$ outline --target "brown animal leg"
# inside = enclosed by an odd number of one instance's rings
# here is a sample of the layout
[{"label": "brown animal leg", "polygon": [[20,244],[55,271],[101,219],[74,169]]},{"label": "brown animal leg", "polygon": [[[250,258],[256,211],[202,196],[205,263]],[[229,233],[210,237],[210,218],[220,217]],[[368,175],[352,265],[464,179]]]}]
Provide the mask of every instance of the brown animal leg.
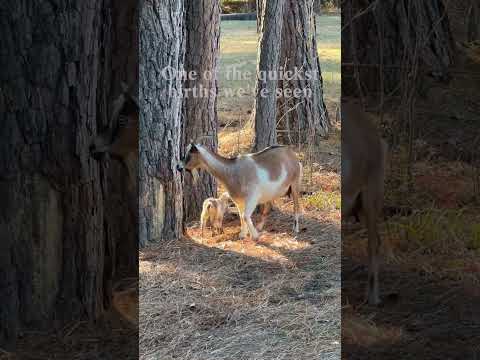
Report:
[{"label": "brown animal leg", "polygon": [[294,208],[295,217],[294,230],[295,233],[299,233],[300,230],[299,225],[299,221],[301,210],[299,197],[300,199],[299,190],[299,186],[297,185],[292,185],[291,188],[291,193],[293,198]]},{"label": "brown animal leg", "polygon": [[246,204],[245,209],[243,215],[244,222],[248,227],[248,229],[250,233],[251,238],[253,241],[257,241],[259,237],[259,235],[252,221],[251,216],[253,213],[257,205],[255,199],[252,199]]},{"label": "brown animal leg", "polygon": [[204,230],[206,223],[205,219],[202,215],[201,220],[201,237],[204,238]]},{"label": "brown animal leg", "polygon": [[261,205],[261,219],[257,226],[258,231],[262,231],[265,224],[266,219],[271,210],[272,206],[272,204],[271,202],[267,202],[267,203]]},{"label": "brown animal leg", "polygon": [[245,209],[244,204],[240,203],[236,204],[238,209],[241,226],[241,230],[239,235],[240,239],[244,239],[246,237],[247,233],[247,226],[244,219],[245,218],[244,213],[245,213]]},{"label": "brown animal leg", "polygon": [[375,191],[375,189],[367,188],[367,190],[362,192],[362,203],[367,224],[368,236],[369,269],[367,295],[368,303],[372,305],[377,305],[380,303],[379,288],[379,257],[380,239],[377,227],[377,213],[375,201],[372,195],[372,190]]}]

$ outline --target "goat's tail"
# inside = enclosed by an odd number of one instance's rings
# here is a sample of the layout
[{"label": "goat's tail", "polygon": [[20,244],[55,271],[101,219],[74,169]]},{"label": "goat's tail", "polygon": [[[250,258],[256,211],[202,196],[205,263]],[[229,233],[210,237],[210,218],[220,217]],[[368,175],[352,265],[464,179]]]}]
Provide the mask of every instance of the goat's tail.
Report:
[{"label": "goat's tail", "polygon": [[[299,191],[301,191],[301,187],[303,175],[303,167],[300,161],[299,164],[299,175],[297,181],[298,192]],[[289,187],[286,194],[284,194],[290,198],[292,197],[292,188],[290,185]]]}]

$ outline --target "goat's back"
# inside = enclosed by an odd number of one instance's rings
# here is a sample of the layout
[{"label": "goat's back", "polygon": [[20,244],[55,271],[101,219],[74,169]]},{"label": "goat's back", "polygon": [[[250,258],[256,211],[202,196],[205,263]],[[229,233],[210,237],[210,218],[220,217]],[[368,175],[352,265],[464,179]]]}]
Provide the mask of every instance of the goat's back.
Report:
[{"label": "goat's back", "polygon": [[257,153],[252,154],[253,159],[257,165],[265,169],[270,173],[272,178],[276,178],[280,176],[281,168],[284,167],[288,174],[290,181],[300,176],[301,168],[300,163],[296,154],[292,149],[287,146],[280,146],[276,145],[265,149]]}]

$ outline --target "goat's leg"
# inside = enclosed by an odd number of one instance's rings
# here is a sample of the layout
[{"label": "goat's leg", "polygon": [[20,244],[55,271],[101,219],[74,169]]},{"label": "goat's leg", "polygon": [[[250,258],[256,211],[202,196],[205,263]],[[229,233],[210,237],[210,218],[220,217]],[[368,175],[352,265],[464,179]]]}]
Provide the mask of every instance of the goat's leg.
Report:
[{"label": "goat's leg", "polygon": [[259,237],[259,235],[251,219],[251,215],[252,215],[257,205],[257,202],[253,199],[249,199],[251,200],[247,202],[244,213],[243,212],[244,221],[247,225],[252,239],[253,241],[257,241]]},{"label": "goat's leg", "polygon": [[220,218],[218,221],[219,230],[221,234],[224,234],[223,223],[223,218]]},{"label": "goat's leg", "polygon": [[204,229],[206,224],[204,223],[206,222],[204,217],[202,215],[201,220],[201,237],[204,238]]},{"label": "goat's leg", "polygon": [[212,237],[216,235],[216,231],[215,224],[213,220],[210,220],[211,236]]},{"label": "goat's leg", "polygon": [[221,225],[218,216],[215,220],[215,226],[216,234],[218,235],[222,233]]},{"label": "goat's leg", "polygon": [[295,219],[294,230],[295,234],[300,232],[299,223],[300,216],[301,214],[300,201],[299,186],[296,184],[291,186],[291,192],[293,200],[294,206]]},{"label": "goat's leg", "polygon": [[247,228],[246,224],[244,220],[245,216],[244,217],[245,211],[245,207],[243,203],[240,203],[236,204],[238,209],[241,226],[241,230],[239,235],[240,239],[244,239],[246,237],[247,233]]},{"label": "goat's leg", "polygon": [[261,205],[261,219],[257,226],[258,231],[262,231],[267,217],[270,212],[272,206],[271,202],[268,202]]},{"label": "goat's leg", "polygon": [[374,193],[375,189],[373,189],[369,186],[366,191],[362,191],[362,204],[366,217],[368,236],[369,269],[368,276],[367,298],[370,305],[377,305],[380,303],[379,288],[379,257],[380,239],[377,227],[377,214]]}]

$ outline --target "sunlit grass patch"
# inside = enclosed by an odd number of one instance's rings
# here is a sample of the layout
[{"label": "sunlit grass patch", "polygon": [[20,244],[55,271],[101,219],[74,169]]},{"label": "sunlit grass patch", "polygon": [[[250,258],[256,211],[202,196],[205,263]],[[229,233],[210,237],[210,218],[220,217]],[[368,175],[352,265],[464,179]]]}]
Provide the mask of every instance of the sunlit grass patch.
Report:
[{"label": "sunlit grass patch", "polygon": [[328,211],[331,210],[339,210],[341,206],[341,196],[339,192],[320,191],[315,193],[304,198],[306,204],[316,208],[316,209]]},{"label": "sunlit grass patch", "polygon": [[318,51],[319,57],[322,62],[325,61],[338,62],[341,58],[341,49],[337,47],[326,48],[320,47],[319,46]]},{"label": "sunlit grass patch", "polygon": [[[233,21],[221,21],[220,57],[219,64],[219,100],[218,104],[219,110],[239,109],[250,110],[253,104],[257,55],[258,35],[256,31],[256,21]],[[324,85],[324,97],[328,107],[330,103],[338,103],[341,95],[341,71],[340,67],[341,53],[340,30],[341,26],[340,16],[318,16],[317,21],[317,39],[318,51]],[[243,74],[247,73],[254,74],[247,79],[232,79],[231,75],[233,71]],[[243,96],[237,95],[240,89],[247,91]]]},{"label": "sunlit grass patch", "polygon": [[434,253],[450,253],[454,249],[459,252],[480,246],[480,224],[472,221],[471,217],[467,215],[461,210],[448,210],[428,209],[423,211],[415,213],[411,216],[390,220],[388,224],[390,231],[401,234],[404,241],[405,250],[417,249],[421,247],[426,251],[430,251]]},{"label": "sunlit grass patch", "polygon": [[394,256],[395,261],[425,273],[432,274],[457,280],[465,279],[467,277],[476,281],[480,281],[480,275],[478,257],[480,253],[480,224],[478,219],[471,215],[465,210],[440,210],[432,208],[415,213],[407,217],[390,219],[385,225],[386,230],[384,234]]}]

